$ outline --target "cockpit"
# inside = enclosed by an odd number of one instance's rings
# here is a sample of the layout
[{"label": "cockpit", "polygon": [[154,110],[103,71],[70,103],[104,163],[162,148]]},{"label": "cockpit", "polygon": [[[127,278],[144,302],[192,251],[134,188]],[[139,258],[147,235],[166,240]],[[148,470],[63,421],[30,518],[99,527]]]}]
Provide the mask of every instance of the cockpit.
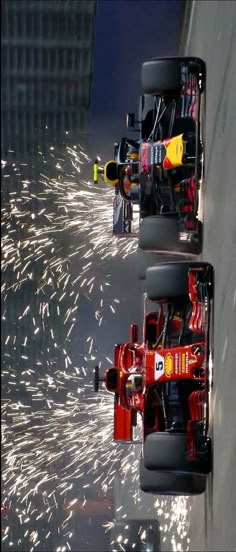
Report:
[{"label": "cockpit", "polygon": [[105,374],[105,384],[108,391],[115,393],[119,397],[120,403],[127,408],[131,407],[133,403],[133,395],[136,393],[142,393],[144,384],[144,380],[142,364],[143,360],[142,350],[139,348],[142,346],[138,346],[133,343],[128,343],[121,346],[117,346],[115,350],[115,365],[107,370]]},{"label": "cockpit", "polygon": [[118,189],[122,197],[126,200],[130,200],[135,203],[139,203],[139,151],[140,145],[139,141],[127,138],[123,138],[119,144],[115,144],[114,155],[114,160],[110,160],[103,166],[99,166],[99,158],[96,159],[94,165],[94,183],[98,184],[99,174],[103,176],[104,181],[109,185]]}]

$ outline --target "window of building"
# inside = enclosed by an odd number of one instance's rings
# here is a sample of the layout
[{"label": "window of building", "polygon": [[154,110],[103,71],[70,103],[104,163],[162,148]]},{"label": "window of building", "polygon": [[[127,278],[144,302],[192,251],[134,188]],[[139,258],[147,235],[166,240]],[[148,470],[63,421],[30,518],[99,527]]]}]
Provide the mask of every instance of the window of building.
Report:
[{"label": "window of building", "polygon": [[38,122],[39,120],[38,125],[41,130],[44,130],[47,125],[47,114],[44,110],[44,112],[39,113]]},{"label": "window of building", "polygon": [[36,130],[38,129],[38,114],[35,110],[32,114],[33,120],[33,125]]},{"label": "window of building", "polygon": [[26,49],[25,47],[21,47],[22,53],[22,63],[24,68],[26,68]]},{"label": "window of building", "polygon": [[25,28],[26,38],[31,37],[32,35],[32,13],[28,12],[25,17]]},{"label": "window of building", "polygon": [[75,71],[81,72],[79,71],[81,71],[82,59],[82,53],[81,49],[77,49],[75,53],[75,58],[74,62],[75,60],[74,67]]},{"label": "window of building", "polygon": [[89,15],[90,14],[84,14],[84,38],[89,38],[91,29],[91,19]]},{"label": "window of building", "polygon": [[31,113],[28,111],[26,111],[25,114],[25,121],[27,133],[30,131],[31,127]]},{"label": "window of building", "polygon": [[65,123],[64,121],[65,130],[70,130],[70,113],[67,111],[65,111],[64,114],[65,120],[64,118]]},{"label": "window of building", "polygon": [[30,48],[26,48],[25,61],[26,65],[26,69],[28,69],[32,68],[32,49]]},{"label": "window of building", "polygon": [[64,92],[64,102],[63,102],[65,106],[67,106],[69,109],[72,105],[73,100],[72,93],[72,89],[66,89]]},{"label": "window of building", "polygon": [[68,37],[73,37],[75,33],[75,19],[73,15],[69,15],[67,19],[67,31]]},{"label": "window of building", "polygon": [[35,69],[39,68],[40,63],[39,62],[39,55],[40,53],[38,48],[34,48],[33,51],[33,66]]},{"label": "window of building", "polygon": [[37,103],[38,99],[38,98],[35,99],[35,95],[34,90],[32,86],[33,85],[28,84],[26,90],[26,102],[25,100],[26,105],[32,107],[35,103],[36,100]]},{"label": "window of building", "polygon": [[58,64],[60,69],[63,69],[64,67],[64,49],[60,48],[58,50]]},{"label": "window of building", "polygon": [[19,11],[18,11],[16,15],[17,31],[17,36],[22,37],[24,34],[24,14]]},{"label": "window of building", "polygon": [[77,39],[81,40],[80,39],[82,38],[83,28],[83,20],[81,14],[75,17],[75,32]]},{"label": "window of building", "polygon": [[48,38],[49,37],[51,33],[50,32],[50,19],[48,14],[43,14],[42,17],[42,34],[44,38]]},{"label": "window of building", "polygon": [[33,37],[37,37],[40,36],[41,32],[40,31],[40,18],[38,14],[36,13],[34,13],[32,19],[32,31]]},{"label": "window of building", "polygon": [[62,121],[61,114],[59,113],[57,113],[56,118],[56,127],[57,133],[60,133],[61,129],[61,125]]},{"label": "window of building", "polygon": [[54,106],[57,102],[55,101],[57,100],[56,95],[56,89],[54,88],[50,88],[49,91],[49,104],[50,106]]},{"label": "window of building", "polygon": [[73,68],[74,64],[74,51],[71,47],[70,49],[68,48],[65,52],[65,68],[69,70],[71,70]]},{"label": "window of building", "polygon": [[24,99],[25,95],[23,90],[21,89],[20,88],[17,92],[17,104],[21,106],[24,104]]},{"label": "window of building", "polygon": [[49,112],[47,116],[47,119],[48,123],[47,121],[48,130],[51,131],[53,130],[55,119],[55,114]]},{"label": "window of building", "polygon": [[14,12],[12,13],[8,13],[7,20],[8,18],[8,36],[12,37],[10,38],[15,38],[16,34],[16,32],[15,21],[16,21]]},{"label": "window of building", "polygon": [[48,68],[48,55],[49,53],[47,48],[43,48],[42,51],[42,68],[45,70],[49,69]]},{"label": "window of building", "polygon": [[65,38],[66,32],[66,23],[65,14],[63,13],[59,13],[58,16],[58,33],[59,35],[62,39]]},{"label": "window of building", "polygon": [[84,112],[82,111],[80,111],[79,114],[79,125],[81,129],[83,129],[85,122]]},{"label": "window of building", "polygon": [[88,72],[89,70],[90,54],[88,49],[84,49],[86,50],[83,50],[83,72]]},{"label": "window of building", "polygon": [[13,129],[15,125],[15,112],[13,109],[10,113],[10,123],[12,127]]},{"label": "window of building", "polygon": [[73,89],[72,102],[72,103],[75,108],[76,104],[77,106],[79,102],[78,101],[78,90],[77,86]]},{"label": "window of building", "polygon": [[6,47],[2,46],[1,51],[1,59],[2,67],[3,69],[5,65],[6,68],[6,65],[7,51]]},{"label": "window of building", "polygon": [[6,87],[3,87],[3,84],[1,87],[1,102],[3,107],[7,105],[8,103],[8,96]]},{"label": "window of building", "polygon": [[7,34],[6,23],[7,19],[6,15],[2,13],[1,22],[1,35],[4,39],[5,38]]},{"label": "window of building", "polygon": [[56,50],[52,48],[51,48],[49,52],[50,60],[50,70],[53,71],[55,69],[56,65]]},{"label": "window of building", "polygon": [[22,69],[23,67],[23,61],[24,63],[23,56],[23,49],[19,47],[20,48],[16,48],[17,58],[17,68]]},{"label": "window of building", "polygon": [[51,15],[50,18],[50,37],[57,37],[58,35],[58,18],[56,13],[53,17]]},{"label": "window of building", "polygon": [[75,127],[76,129],[78,128],[79,112],[77,111],[73,111],[72,114],[72,126],[73,130]]},{"label": "window of building", "polygon": [[74,48],[70,50],[70,67],[73,71],[75,67],[75,59],[76,51]]}]

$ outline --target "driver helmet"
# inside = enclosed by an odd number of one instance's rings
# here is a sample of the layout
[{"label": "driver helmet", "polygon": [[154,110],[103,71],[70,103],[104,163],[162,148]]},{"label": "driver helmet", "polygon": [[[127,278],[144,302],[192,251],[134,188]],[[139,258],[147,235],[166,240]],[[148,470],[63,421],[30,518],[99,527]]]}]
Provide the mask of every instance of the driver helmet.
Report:
[{"label": "driver helmet", "polygon": [[124,172],[125,174],[123,182],[124,190],[127,195],[131,194],[130,193],[130,188],[132,185],[131,179],[130,178],[131,172],[131,168],[129,165],[125,167]]},{"label": "driver helmet", "polygon": [[[132,393],[137,392],[141,392],[143,387],[143,377],[141,373],[136,373],[131,373],[127,379],[126,384],[126,390],[128,391],[128,395],[132,397]],[[136,367],[136,371],[138,368],[139,367]]]},{"label": "driver helmet", "polygon": [[134,188],[137,186],[138,186],[138,175],[133,173],[132,169],[131,164],[128,164],[124,169],[124,176],[125,174],[123,181],[124,190],[127,195],[130,195],[130,189],[131,187]]}]

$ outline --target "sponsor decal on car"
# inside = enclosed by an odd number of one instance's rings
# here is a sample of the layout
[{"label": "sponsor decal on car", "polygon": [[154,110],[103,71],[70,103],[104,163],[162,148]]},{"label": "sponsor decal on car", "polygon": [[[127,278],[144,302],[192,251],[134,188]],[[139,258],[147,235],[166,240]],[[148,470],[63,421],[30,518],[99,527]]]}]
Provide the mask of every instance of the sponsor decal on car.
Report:
[{"label": "sponsor decal on car", "polygon": [[150,165],[156,165],[161,166],[164,159],[166,150],[164,144],[161,142],[157,142],[157,143],[150,147]]},{"label": "sponsor decal on car", "polygon": [[149,171],[149,144],[147,143],[143,143],[141,146],[141,172],[148,173]]},{"label": "sponsor decal on car", "polygon": [[128,215],[127,205],[125,201],[120,194],[117,194],[114,200],[113,207],[113,234],[115,235],[119,235],[126,234],[131,232],[131,220],[129,220]]},{"label": "sponsor decal on car", "polygon": [[167,355],[165,357],[165,366],[164,370],[167,377],[171,377],[172,374],[174,370],[174,359],[172,354],[171,353],[167,353]]},{"label": "sponsor decal on car", "polygon": [[186,350],[186,354],[185,352],[179,353],[175,353],[174,358],[174,364],[175,374],[188,374],[189,356],[189,354]]},{"label": "sponsor decal on car", "polygon": [[156,353],[155,356],[155,378],[158,379],[162,376],[163,376],[164,372],[164,360],[163,356],[162,356],[158,353]]},{"label": "sponsor decal on car", "polygon": [[181,376],[189,373],[189,364],[196,361],[190,359],[188,351],[185,352],[179,351],[173,354],[170,352],[166,352],[165,356],[158,353],[155,354],[155,379],[160,379],[165,375],[168,379],[174,374]]}]

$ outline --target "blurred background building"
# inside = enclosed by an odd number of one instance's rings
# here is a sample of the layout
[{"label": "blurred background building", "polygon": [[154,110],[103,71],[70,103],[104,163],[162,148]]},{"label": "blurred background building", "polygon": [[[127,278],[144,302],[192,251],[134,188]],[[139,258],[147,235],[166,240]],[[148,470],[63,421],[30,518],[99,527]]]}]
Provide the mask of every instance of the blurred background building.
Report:
[{"label": "blurred background building", "polygon": [[86,136],[88,124],[92,78],[94,34],[96,11],[96,0],[1,0],[1,31],[2,37],[1,62],[1,114],[2,156],[10,148],[15,150],[17,157],[32,151],[33,143],[37,144],[45,137],[59,143],[67,132],[74,138]]}]

